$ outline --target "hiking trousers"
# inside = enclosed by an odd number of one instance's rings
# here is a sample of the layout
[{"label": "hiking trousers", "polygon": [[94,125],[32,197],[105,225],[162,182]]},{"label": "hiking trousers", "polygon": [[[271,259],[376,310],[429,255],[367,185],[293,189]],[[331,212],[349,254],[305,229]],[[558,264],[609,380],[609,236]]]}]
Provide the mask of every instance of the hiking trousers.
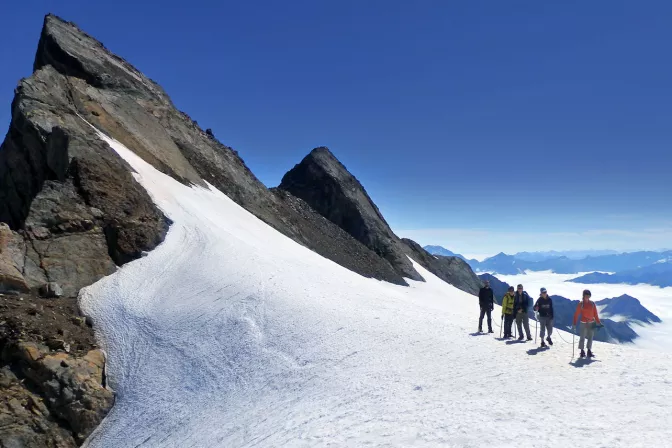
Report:
[{"label": "hiking trousers", "polygon": [[485,314],[487,313],[487,320],[488,330],[490,331],[492,330],[491,313],[492,309],[488,306],[489,307],[481,307],[480,315],[479,320],[479,331],[482,330],[482,325]]},{"label": "hiking trousers", "polygon": [[590,350],[592,349],[592,345],[594,332],[594,322],[580,322],[580,330],[579,349],[582,350],[584,349],[584,340],[587,339],[587,349]]},{"label": "hiking trousers", "polygon": [[523,337],[523,325],[528,339],[531,339],[531,335],[529,323],[529,315],[525,312],[518,312],[516,316],[516,324],[518,329],[519,337]]},{"label": "hiking trousers", "polygon": [[552,317],[539,316],[540,334],[540,338],[543,340],[546,333],[547,332],[548,337],[552,336],[554,322]]},{"label": "hiking trousers", "polygon": [[505,337],[510,336],[512,336],[512,327],[513,321],[514,319],[513,314],[505,314],[504,317],[504,335]]}]

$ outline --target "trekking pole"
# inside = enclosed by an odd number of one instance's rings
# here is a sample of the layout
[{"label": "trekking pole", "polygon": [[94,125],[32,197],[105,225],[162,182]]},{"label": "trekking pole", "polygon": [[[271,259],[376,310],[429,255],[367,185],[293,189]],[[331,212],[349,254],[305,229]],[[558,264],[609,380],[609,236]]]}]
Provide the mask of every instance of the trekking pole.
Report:
[{"label": "trekking pole", "polygon": [[537,341],[538,325],[538,313],[535,313],[535,345]]},{"label": "trekking pole", "polygon": [[572,332],[573,336],[572,349],[572,359],[574,358],[575,342],[575,332],[573,328]]},{"label": "trekking pole", "polygon": [[503,314],[501,318],[500,335],[500,340],[502,336],[502,330],[504,318]]}]

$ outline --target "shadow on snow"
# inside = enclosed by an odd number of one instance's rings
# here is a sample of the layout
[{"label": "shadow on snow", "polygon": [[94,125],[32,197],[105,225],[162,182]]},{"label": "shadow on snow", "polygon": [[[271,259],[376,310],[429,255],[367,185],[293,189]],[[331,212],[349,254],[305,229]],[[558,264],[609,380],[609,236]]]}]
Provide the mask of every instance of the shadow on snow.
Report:
[{"label": "shadow on snow", "polygon": [[541,352],[549,350],[549,348],[547,347],[540,347],[532,349],[531,349],[527,351],[527,354],[530,355],[536,355]]},{"label": "shadow on snow", "polygon": [[575,362],[570,362],[569,364],[577,368],[581,368],[588,365],[596,362],[600,362],[600,361],[593,358],[580,358],[573,361]]}]

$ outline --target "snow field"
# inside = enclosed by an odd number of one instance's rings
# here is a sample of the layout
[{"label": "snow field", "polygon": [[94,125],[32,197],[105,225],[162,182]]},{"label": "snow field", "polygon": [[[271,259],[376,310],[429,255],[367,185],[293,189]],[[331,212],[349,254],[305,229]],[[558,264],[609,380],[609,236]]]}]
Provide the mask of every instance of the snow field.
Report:
[{"label": "snow field", "polygon": [[[122,267],[118,272],[83,290],[79,305],[93,318],[98,337],[108,356],[107,374],[117,396],[115,407],[87,442],[88,447],[179,447],[448,446],[452,447],[659,446],[672,437],[672,431],[664,422],[672,416],[668,355],[596,343],[599,361],[571,366],[571,347],[558,340],[552,350],[538,353],[532,344],[507,344],[489,335],[473,336],[478,320],[477,299],[447,284],[415,264],[427,283],[411,282],[411,287],[400,287],[359,276],[314,253],[267,226],[216,189],[188,188],[157,171],[119,143],[101,135],[136,171],[136,177],[173,223],[164,243],[143,258]],[[499,324],[500,307],[495,307],[494,320]]]}]

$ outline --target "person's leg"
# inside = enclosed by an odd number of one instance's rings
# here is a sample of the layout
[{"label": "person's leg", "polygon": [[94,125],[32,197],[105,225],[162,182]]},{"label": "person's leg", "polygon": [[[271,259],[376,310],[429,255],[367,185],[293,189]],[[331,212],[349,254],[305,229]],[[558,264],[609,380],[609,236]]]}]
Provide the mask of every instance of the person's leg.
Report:
[{"label": "person's leg", "polygon": [[520,339],[524,338],[523,337],[523,327],[522,323],[523,319],[523,313],[517,313],[515,317],[516,321],[516,326],[518,330],[518,334]]},{"label": "person's leg", "polygon": [[492,326],[491,311],[488,307],[486,311],[487,317],[488,332],[492,332]]},{"label": "person's leg", "polygon": [[529,321],[529,317],[527,313],[520,313],[523,314],[523,321],[525,328],[526,334],[528,339],[531,339],[531,335]]},{"label": "person's leg", "polygon": [[480,312],[480,314],[478,328],[479,331],[482,331],[482,325],[485,314],[485,308],[481,307]]},{"label": "person's leg", "polygon": [[545,332],[547,320],[547,318],[545,317],[540,316],[539,319],[540,333],[539,335],[542,342],[543,344],[544,340]]},{"label": "person's leg", "polygon": [[592,347],[593,338],[594,332],[593,324],[591,323],[587,323],[586,326],[587,347],[587,351],[591,351]]},{"label": "person's leg", "polygon": [[584,341],[586,337],[587,325],[581,321],[580,326],[580,335],[579,344],[578,346],[580,350],[584,350]]},{"label": "person's leg", "polygon": [[549,340],[553,332],[554,323],[554,319],[552,318],[548,318],[546,322],[547,328],[547,332]]},{"label": "person's leg", "polygon": [[506,314],[505,317],[505,332],[507,336],[511,337],[512,335],[513,315],[511,314]]}]

